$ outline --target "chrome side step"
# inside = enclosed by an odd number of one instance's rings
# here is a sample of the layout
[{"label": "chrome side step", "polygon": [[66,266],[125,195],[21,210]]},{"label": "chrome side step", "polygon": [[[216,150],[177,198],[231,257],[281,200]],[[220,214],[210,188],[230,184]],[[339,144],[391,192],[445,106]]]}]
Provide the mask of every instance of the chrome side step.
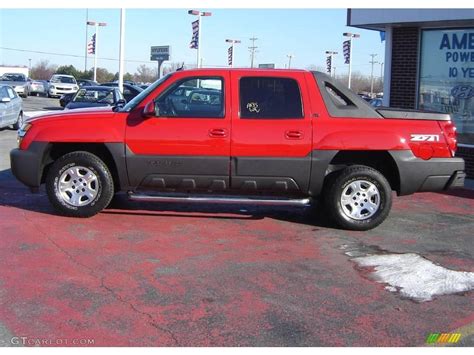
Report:
[{"label": "chrome side step", "polygon": [[255,205],[292,206],[308,206],[311,202],[311,198],[295,199],[271,198],[247,198],[228,196],[187,196],[165,195],[152,195],[138,194],[131,192],[128,193],[128,198],[133,201],[152,202],[176,202],[199,203],[233,204]]}]

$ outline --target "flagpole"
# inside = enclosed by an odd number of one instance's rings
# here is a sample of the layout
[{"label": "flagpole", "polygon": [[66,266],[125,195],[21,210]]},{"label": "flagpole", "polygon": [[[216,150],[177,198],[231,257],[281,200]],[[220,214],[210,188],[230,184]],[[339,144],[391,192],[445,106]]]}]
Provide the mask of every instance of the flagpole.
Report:
[{"label": "flagpole", "polygon": [[87,66],[88,52],[88,23],[87,25],[88,19],[88,9],[86,9],[86,33],[85,50],[85,63],[84,72],[88,71],[87,70]]},{"label": "flagpole", "polygon": [[123,93],[123,85],[124,67],[124,63],[125,41],[125,10],[123,7],[120,11],[120,34],[119,61],[119,84],[118,84],[120,92]]},{"label": "flagpole", "polygon": [[98,43],[98,24],[96,21],[95,26],[95,47],[94,62],[94,66],[93,81],[95,81],[96,83],[97,69],[97,61]]},{"label": "flagpole", "polygon": [[348,37],[349,37],[349,70],[348,87],[350,90],[351,86],[351,82],[352,66],[352,57],[353,43],[352,39],[355,38],[359,38],[360,36],[359,34],[347,33],[343,33],[343,36]]},{"label": "flagpole", "polygon": [[232,46],[231,61],[231,68],[233,68],[234,64],[234,42],[232,42],[231,48]]},{"label": "flagpole", "polygon": [[200,58],[201,40],[202,36],[201,29],[201,13],[199,10],[198,19],[198,34],[197,53],[197,68],[200,68]]}]

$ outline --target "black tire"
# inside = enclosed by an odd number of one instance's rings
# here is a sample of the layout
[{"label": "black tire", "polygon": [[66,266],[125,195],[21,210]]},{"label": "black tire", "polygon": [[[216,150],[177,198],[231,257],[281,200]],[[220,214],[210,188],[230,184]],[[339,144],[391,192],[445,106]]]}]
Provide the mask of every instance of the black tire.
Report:
[{"label": "black tire", "polygon": [[[341,227],[345,229],[363,231],[375,228],[385,220],[390,211],[392,203],[392,191],[390,185],[384,176],[376,170],[370,167],[359,165],[355,165],[346,168],[334,175],[329,183],[324,185],[327,191],[324,191],[325,203],[334,222]],[[342,194],[346,191],[351,191],[346,189],[352,182],[364,181],[375,185],[378,191],[378,197],[373,197],[378,203],[378,207],[371,216],[369,209],[364,209],[367,217],[361,216],[365,219],[356,219],[348,216],[347,207],[343,208],[341,201]],[[362,200],[358,203],[364,203],[368,200]]]},{"label": "black tire", "polygon": [[[99,158],[95,155],[91,153],[83,151],[77,151],[66,154],[55,161],[49,170],[46,179],[46,189],[49,200],[55,209],[62,215],[66,216],[84,218],[93,216],[101,211],[108,206],[114,194],[114,185],[112,176],[106,164]],[[75,167],[84,167],[88,169],[96,175],[98,183],[97,194],[87,205],[81,206],[75,206],[67,202],[61,195],[59,189],[59,180],[62,174],[67,170]]]},{"label": "black tire", "polygon": [[13,129],[16,130],[20,129],[22,124],[23,124],[23,112],[20,112],[18,118],[17,117],[17,121],[14,125],[13,123]]}]

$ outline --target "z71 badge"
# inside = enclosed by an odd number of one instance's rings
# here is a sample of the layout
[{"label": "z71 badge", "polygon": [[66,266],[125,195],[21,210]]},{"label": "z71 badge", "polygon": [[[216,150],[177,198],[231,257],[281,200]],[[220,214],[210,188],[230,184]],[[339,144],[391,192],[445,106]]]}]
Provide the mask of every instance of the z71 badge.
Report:
[{"label": "z71 badge", "polygon": [[410,140],[414,142],[439,142],[439,135],[420,134],[411,134],[411,136]]}]

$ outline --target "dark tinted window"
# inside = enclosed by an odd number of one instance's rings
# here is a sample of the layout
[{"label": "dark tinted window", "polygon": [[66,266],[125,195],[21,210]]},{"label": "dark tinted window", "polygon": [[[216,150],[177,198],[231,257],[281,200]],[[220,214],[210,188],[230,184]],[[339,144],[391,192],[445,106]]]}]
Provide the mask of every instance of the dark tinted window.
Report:
[{"label": "dark tinted window", "polygon": [[240,79],[240,118],[250,118],[248,119],[271,118],[283,119],[288,118],[303,118],[303,113],[300,91],[298,85],[295,79],[267,77],[245,77]]}]

